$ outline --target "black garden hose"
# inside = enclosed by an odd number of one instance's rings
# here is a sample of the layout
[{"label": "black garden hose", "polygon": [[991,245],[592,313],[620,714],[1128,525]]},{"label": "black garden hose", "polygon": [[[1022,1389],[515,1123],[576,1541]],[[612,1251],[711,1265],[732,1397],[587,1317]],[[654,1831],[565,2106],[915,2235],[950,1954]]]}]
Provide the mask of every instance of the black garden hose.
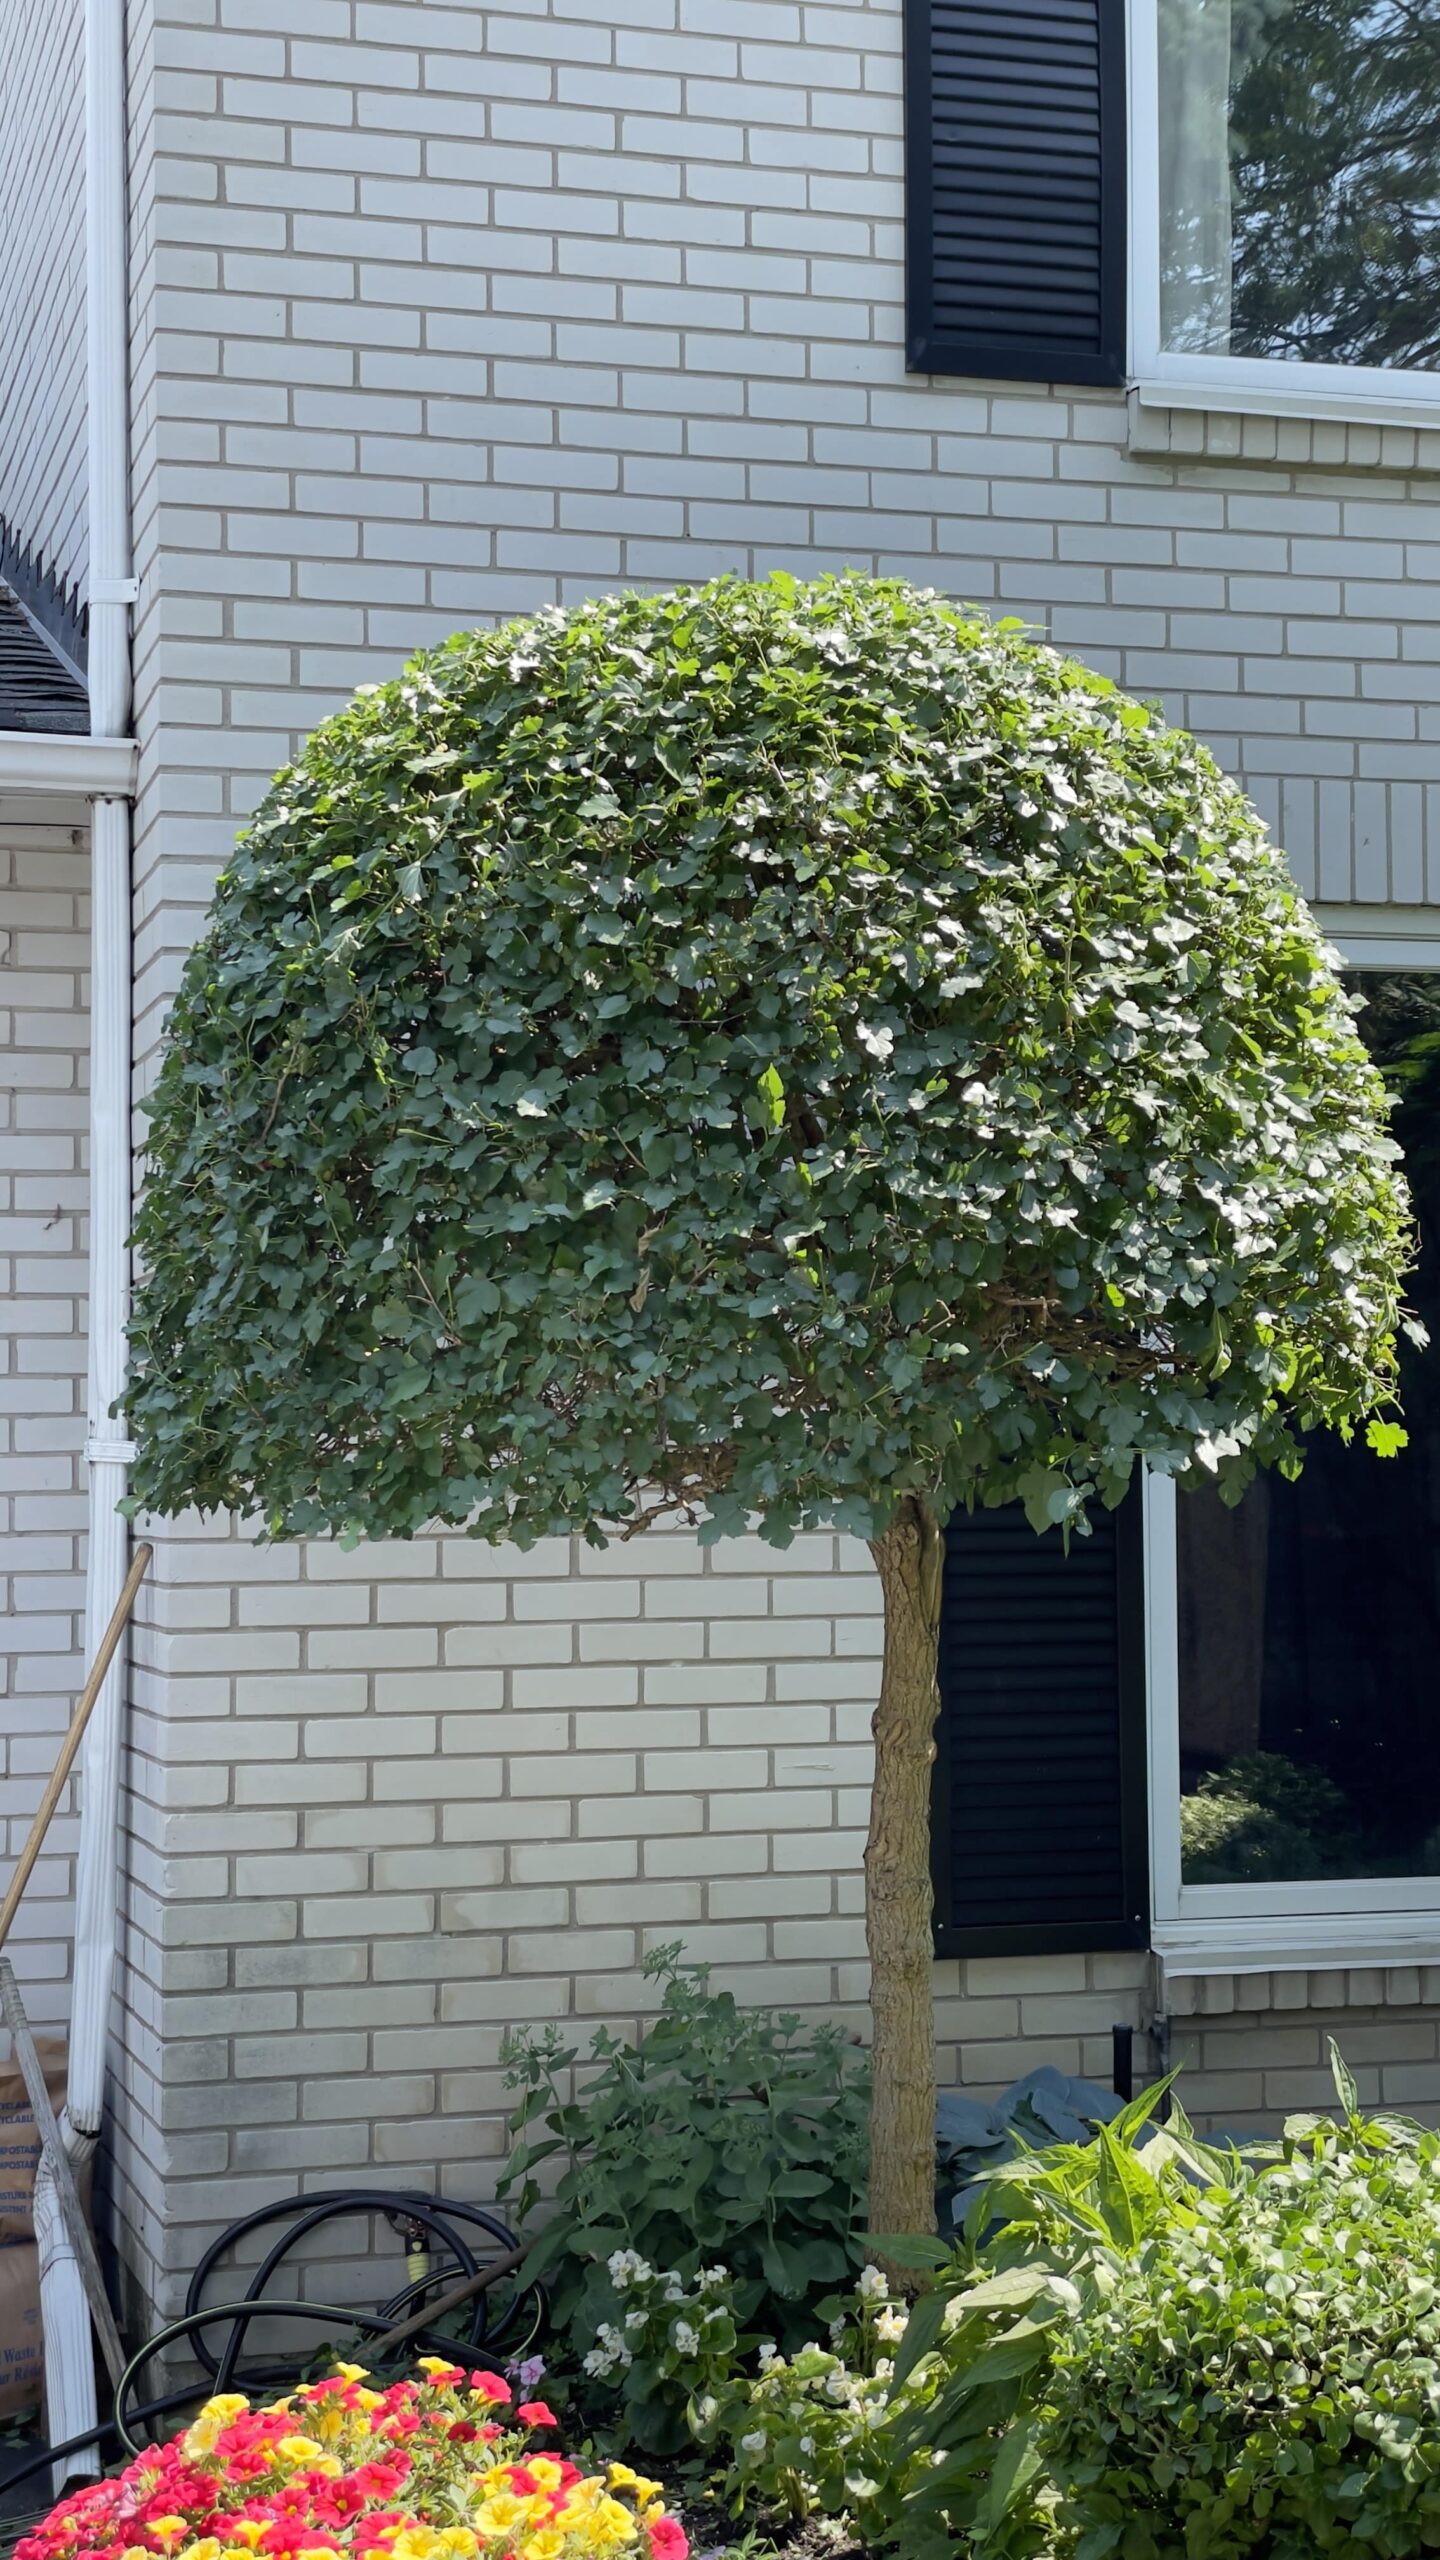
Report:
[{"label": "black garden hose", "polygon": [[[208,2386],[191,2386],[146,2403],[131,2402],[136,2377],[162,2349],[185,2338],[215,2390],[225,2391],[235,2379],[248,2388],[298,2380],[314,2347],[236,2372],[247,2329],[256,2317],[320,2324],[345,2337],[357,2332],[380,2339],[453,2278],[479,2275],[482,2262],[463,2234],[482,2235],[503,2255],[517,2251],[516,2237],[495,2214],[476,2206],[406,2191],[354,2188],[291,2196],[262,2207],[229,2226],[204,2252],[189,2283],[185,2311],[136,2351],[117,2384],[113,2414],[83,2434],[39,2450],[0,2484],[7,2495],[27,2479],[113,2435],[128,2459],[143,2450],[132,2430],[194,2403]],[[292,2248],[325,2222],[362,2213],[422,2227],[432,2239],[436,2264],[373,2311],[267,2296],[264,2289]],[[533,2344],[546,2314],[542,2289],[519,2282],[496,2314],[488,2291],[478,2290],[469,2304],[466,2333],[419,2330],[404,2343],[407,2361],[424,2350],[456,2355],[524,2349]],[[206,2305],[203,2292],[221,2258],[252,2233],[278,2221],[289,2226],[263,2257],[242,2298]],[[230,2332],[216,2355],[203,2332],[226,2323]]]}]

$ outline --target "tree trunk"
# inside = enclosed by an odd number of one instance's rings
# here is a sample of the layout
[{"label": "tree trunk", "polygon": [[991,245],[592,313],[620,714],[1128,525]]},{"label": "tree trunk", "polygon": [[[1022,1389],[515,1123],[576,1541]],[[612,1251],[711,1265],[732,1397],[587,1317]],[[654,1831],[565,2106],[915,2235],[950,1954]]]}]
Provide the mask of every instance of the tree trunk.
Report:
[{"label": "tree trunk", "polygon": [[939,1524],[922,1500],[908,1496],[889,1527],[871,1543],[884,1597],[884,1650],[880,1697],[873,1721],[875,1766],[865,1863],[867,1939],[870,1958],[874,2085],[870,2154],[869,2229],[880,2236],[935,2232],[935,2071],[930,1803],[935,1724],[939,1703],[937,1657],[944,1546]]}]

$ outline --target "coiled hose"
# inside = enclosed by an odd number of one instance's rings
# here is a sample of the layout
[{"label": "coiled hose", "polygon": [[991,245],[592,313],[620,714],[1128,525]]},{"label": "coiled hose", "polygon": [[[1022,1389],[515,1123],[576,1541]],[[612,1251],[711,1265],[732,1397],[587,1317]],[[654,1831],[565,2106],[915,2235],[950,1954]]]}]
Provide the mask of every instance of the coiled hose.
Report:
[{"label": "coiled hose", "polygon": [[[136,2431],[202,2397],[202,2387],[193,2386],[141,2404],[134,2398],[136,2378],[162,2350],[186,2339],[215,2391],[295,2382],[322,2342],[311,2335],[294,2352],[240,2369],[246,2334],[255,2318],[302,2323],[337,2335],[337,2343],[382,2337],[458,2278],[476,2276],[485,2262],[517,2251],[516,2237],[497,2215],[481,2207],[404,2191],[359,2188],[295,2195],[261,2207],[227,2227],[204,2252],[188,2285],[185,2311],[138,2350],[118,2381],[112,2415],[84,2434],[40,2451],[0,2481],[0,2493],[7,2497],[25,2480],[113,2435],[129,2459],[143,2449]],[[426,2267],[374,2311],[266,2295],[269,2282],[293,2250],[325,2222],[360,2215],[382,2214],[414,2236],[423,2232],[431,2243]],[[408,2363],[421,2351],[522,2355],[538,2336],[546,2312],[542,2289],[517,2279],[497,2305],[487,2289],[467,2301],[462,2331],[420,2328],[406,2338],[403,2354]],[[205,2291],[220,2260],[252,2234],[276,2223],[286,2226],[264,2255],[242,2297],[206,2304]],[[227,2324],[228,2333],[217,2354],[205,2334]]]}]

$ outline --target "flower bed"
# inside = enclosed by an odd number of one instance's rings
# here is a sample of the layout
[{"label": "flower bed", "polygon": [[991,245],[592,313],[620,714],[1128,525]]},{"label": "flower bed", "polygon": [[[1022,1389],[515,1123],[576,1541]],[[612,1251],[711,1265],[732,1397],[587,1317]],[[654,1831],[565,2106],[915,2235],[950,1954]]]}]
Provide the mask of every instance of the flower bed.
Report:
[{"label": "flower bed", "polygon": [[90,2484],[65,2500],[16,2548],[16,2560],[299,2560],[304,2555],[337,2554],[337,2560],[600,2560],[687,2560],[686,2534],[663,2506],[658,2485],[619,2463],[598,2477],[532,2442],[557,2423],[543,2401],[514,2403],[503,2377],[422,2359],[423,2379],[376,2390],[353,2364],[258,2411],[238,2394],[212,2399],[184,2435],[139,2455],[118,2477]]}]

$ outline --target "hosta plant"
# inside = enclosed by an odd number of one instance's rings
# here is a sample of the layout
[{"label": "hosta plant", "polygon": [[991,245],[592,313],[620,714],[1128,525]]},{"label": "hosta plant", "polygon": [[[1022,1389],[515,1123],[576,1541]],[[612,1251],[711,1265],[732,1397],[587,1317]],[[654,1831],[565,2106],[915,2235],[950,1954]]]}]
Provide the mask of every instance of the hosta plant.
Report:
[{"label": "hosta plant", "polygon": [[505,2380],[426,2358],[421,2379],[372,2390],[361,2368],[350,2365],[259,2410],[237,2393],[214,2398],[183,2434],[67,2498],[16,2546],[15,2560],[255,2560],[315,2560],[569,2560],[686,2560],[684,2529],[665,2511],[659,2486],[622,2464],[595,2475],[537,2444],[556,2424],[545,2403],[513,2405]]}]

